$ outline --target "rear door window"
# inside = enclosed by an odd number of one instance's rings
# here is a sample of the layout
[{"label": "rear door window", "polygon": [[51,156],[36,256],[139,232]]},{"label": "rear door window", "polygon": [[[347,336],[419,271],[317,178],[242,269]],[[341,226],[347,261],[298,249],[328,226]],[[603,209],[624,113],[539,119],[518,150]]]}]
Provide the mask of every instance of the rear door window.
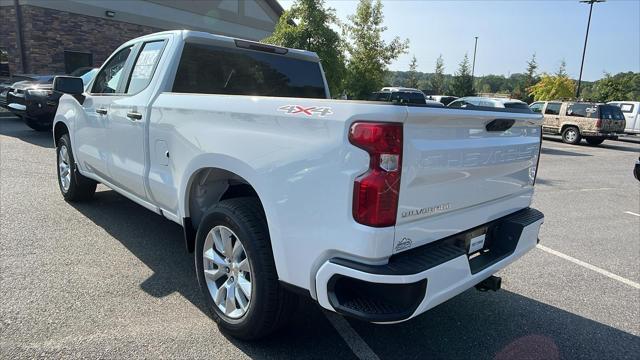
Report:
[{"label": "rear door window", "polygon": [[173,86],[173,92],[190,93],[267,96],[283,97],[326,98],[324,81],[319,63],[297,59],[291,57],[260,51],[200,44],[186,43],[184,48]]},{"label": "rear door window", "polygon": [[567,106],[567,116],[578,117],[585,117],[589,118],[594,117],[597,111],[597,106],[592,104],[574,103]]},{"label": "rear door window", "polygon": [[545,110],[545,114],[555,115],[559,115],[560,113],[561,103],[548,103],[546,108]]},{"label": "rear door window", "polygon": [[160,55],[164,45],[164,40],[158,41],[148,42],[144,44],[138,55],[127,85],[126,94],[135,94],[145,89],[150,82],[156,65],[160,57]]}]

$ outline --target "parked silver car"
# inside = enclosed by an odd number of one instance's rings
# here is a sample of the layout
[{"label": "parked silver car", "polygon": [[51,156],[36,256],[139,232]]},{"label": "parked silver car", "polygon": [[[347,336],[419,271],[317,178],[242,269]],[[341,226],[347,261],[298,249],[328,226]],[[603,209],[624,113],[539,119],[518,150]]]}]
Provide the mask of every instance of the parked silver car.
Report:
[{"label": "parked silver car", "polygon": [[447,106],[450,108],[462,108],[466,109],[483,108],[495,108],[529,110],[526,112],[530,112],[528,105],[524,102],[516,99],[504,98],[471,97],[464,97],[453,101]]}]

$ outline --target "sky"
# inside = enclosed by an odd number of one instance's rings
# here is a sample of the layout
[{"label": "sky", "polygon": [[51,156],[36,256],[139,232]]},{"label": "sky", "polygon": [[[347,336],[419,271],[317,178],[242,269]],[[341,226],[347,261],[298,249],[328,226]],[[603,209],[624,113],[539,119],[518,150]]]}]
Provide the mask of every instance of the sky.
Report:
[{"label": "sky", "polygon": [[[535,52],[539,73],[552,73],[557,70],[562,60],[566,61],[568,74],[577,80],[579,72],[590,5],[581,3],[577,0],[537,1],[528,0],[475,1],[383,0],[386,31],[384,39],[388,41],[397,36],[410,41],[409,53],[401,56],[389,66],[391,70],[407,71],[412,55],[417,57],[418,71],[433,72],[438,55],[442,54],[445,65],[445,73],[453,73],[466,52],[472,61],[474,46],[474,37],[478,36],[475,70],[476,75],[494,74],[507,76],[513,73],[525,71],[527,61]],[[592,81],[602,78],[605,71],[613,74],[626,71],[640,72],[640,0],[608,0],[607,2],[594,4],[582,80]],[[355,12],[357,0],[329,0],[325,3],[336,10],[336,14],[342,21]],[[286,10],[293,4],[294,0],[278,0]]]}]

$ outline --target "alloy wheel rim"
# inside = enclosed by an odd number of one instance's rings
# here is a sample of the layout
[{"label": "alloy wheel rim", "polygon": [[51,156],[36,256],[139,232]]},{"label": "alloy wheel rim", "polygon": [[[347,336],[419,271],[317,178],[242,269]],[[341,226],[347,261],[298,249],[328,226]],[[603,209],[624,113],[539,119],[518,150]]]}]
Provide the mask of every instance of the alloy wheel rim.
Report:
[{"label": "alloy wheel rim", "polygon": [[59,171],[59,176],[62,187],[66,193],[69,189],[71,180],[70,163],[68,150],[66,146],[62,145],[59,151],[58,161]]},{"label": "alloy wheel rim", "polygon": [[252,298],[252,271],[243,244],[233,231],[225,226],[220,225],[214,227],[207,235],[203,249],[203,260],[204,276],[210,294],[216,306],[227,317],[233,319],[239,319],[247,313]]},{"label": "alloy wheel rim", "polygon": [[567,130],[567,132],[566,136],[567,140],[571,142],[575,141],[576,137],[576,134],[575,130],[571,129],[569,130]]}]

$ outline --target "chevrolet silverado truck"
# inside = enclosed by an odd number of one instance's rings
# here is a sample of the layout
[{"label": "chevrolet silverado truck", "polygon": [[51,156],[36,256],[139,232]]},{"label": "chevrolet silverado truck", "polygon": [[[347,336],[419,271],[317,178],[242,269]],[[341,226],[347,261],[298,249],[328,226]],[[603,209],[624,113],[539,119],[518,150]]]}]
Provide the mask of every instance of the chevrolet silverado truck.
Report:
[{"label": "chevrolet silverado truck", "polygon": [[527,109],[470,110],[365,101],[332,100],[317,54],[199,32],[182,30],[157,33],[131,40],[114,51],[85,90],[80,78],[56,77],[53,90],[63,93],[53,124],[60,192],[67,201],[89,200],[99,182],[150,210],[183,226],[186,248],[194,254],[197,280],[216,323],[233,336],[246,339],[262,337],[286,323],[300,293],[311,297],[323,308],[373,323],[393,323],[408,320],[470,288],[498,289],[500,280],[494,274],[536,246],[543,215],[530,207],[540,154],[542,116]]}]

